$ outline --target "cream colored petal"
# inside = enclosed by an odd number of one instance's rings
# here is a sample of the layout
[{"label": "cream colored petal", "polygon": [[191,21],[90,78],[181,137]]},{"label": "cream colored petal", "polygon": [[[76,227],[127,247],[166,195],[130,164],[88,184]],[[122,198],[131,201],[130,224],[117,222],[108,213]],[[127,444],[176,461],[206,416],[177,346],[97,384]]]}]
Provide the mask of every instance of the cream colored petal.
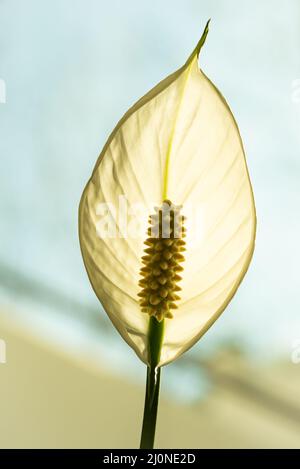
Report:
[{"label": "cream colored petal", "polygon": [[[166,196],[175,203],[183,205],[183,212],[188,215],[186,260],[184,264],[181,298],[173,319],[166,319],[160,366],[175,359],[192,346],[219,316],[234,294],[246,271],[253,252],[255,233],[255,207],[240,135],[234,119],[224,99],[198,67],[197,48],[183,67],[158,85],[129,110],[112,133],[101,154],[83,194],[80,206],[79,230],[82,253],[89,277],[95,291],[105,310],[120,333],[143,361],[147,363],[147,340],[148,316],[140,312],[137,295],[140,289],[138,284],[148,216],[153,213],[154,204],[160,204]],[[102,203],[112,204],[112,217],[120,228],[120,197],[125,194],[129,207],[137,203],[143,204],[140,236],[134,236],[130,233],[125,237],[99,238],[98,222]]]}]

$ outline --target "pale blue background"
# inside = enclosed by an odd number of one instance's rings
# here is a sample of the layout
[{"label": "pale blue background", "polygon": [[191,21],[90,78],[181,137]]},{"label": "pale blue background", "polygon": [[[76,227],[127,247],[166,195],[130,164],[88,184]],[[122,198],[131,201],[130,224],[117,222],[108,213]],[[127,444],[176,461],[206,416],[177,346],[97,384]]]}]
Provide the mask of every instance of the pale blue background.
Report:
[{"label": "pale blue background", "polygon": [[13,0],[0,0],[0,78],[6,81],[7,103],[0,105],[0,273],[1,290],[0,304],[14,306],[12,313],[18,322],[27,323],[40,334],[83,353],[93,345],[98,354],[107,355],[118,368],[122,362],[130,363],[133,370],[140,370],[136,357],[110,326],[103,335],[103,326],[108,324],[89,285],[80,254],[77,236],[77,207],[81,193],[106,138],[126,109],[160,80],[183,64],[199,38],[208,18],[212,18],[209,36],[201,57],[201,67],[226,97],[238,121],[245,146],[256,199],[258,220],[257,245],[253,261],[245,280],[227,311],[192,352],[202,355],[226,342],[236,342],[258,360],[280,357],[289,360],[293,341],[300,338],[299,260],[300,103],[292,100],[293,81],[300,78],[300,0],[279,1],[191,0],[138,1],[54,0],[50,2]]}]

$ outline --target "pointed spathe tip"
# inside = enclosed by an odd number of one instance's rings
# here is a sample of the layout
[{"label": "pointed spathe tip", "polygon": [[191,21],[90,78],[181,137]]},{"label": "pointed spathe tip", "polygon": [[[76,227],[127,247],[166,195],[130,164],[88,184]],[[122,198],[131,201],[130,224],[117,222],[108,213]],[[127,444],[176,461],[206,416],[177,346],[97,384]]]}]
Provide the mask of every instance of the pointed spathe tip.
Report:
[{"label": "pointed spathe tip", "polygon": [[207,35],[208,35],[211,18],[207,21],[207,22],[201,37],[195,49],[195,53],[197,54],[197,57],[198,59],[201,49],[203,46],[206,40]]},{"label": "pointed spathe tip", "polygon": [[211,20],[210,18],[207,22],[201,37],[192,53],[189,57],[186,63],[186,65],[190,63],[196,56],[198,60],[200,52],[206,40],[209,30],[209,25]]}]

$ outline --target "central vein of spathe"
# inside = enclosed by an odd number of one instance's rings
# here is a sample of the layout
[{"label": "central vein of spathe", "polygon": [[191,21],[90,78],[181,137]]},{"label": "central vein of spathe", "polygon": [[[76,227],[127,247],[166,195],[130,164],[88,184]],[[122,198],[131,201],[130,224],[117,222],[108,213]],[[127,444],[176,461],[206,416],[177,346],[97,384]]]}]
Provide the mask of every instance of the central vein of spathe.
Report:
[{"label": "central vein of spathe", "polygon": [[[142,288],[139,294],[140,300],[141,311],[149,314],[148,339],[147,351],[148,365],[150,370],[157,370],[160,358],[164,335],[165,318],[172,318],[173,315],[171,310],[176,307],[175,301],[179,298],[176,292],[182,289],[176,283],[182,278],[178,275],[178,271],[183,270],[179,263],[185,259],[181,252],[185,250],[184,244],[185,230],[182,225],[184,217],[179,221],[179,227],[183,228],[181,235],[178,240],[174,234],[168,239],[158,235],[158,239],[150,237],[144,242],[148,246],[145,253],[148,255],[143,257],[141,262],[145,265],[141,270],[142,278],[139,283]],[[170,162],[177,123],[185,93],[187,84],[190,77],[193,64],[198,57],[207,35],[209,22],[208,20],[204,31],[196,47],[186,63],[186,68],[182,86],[176,108],[175,115],[172,125],[168,143],[163,175],[162,194],[162,201],[169,205],[173,205],[168,198],[168,189]],[[158,225],[160,233],[161,209],[158,209],[159,217]],[[175,211],[181,208],[176,207]]]},{"label": "central vein of spathe", "polygon": [[[146,245],[145,254],[142,258],[143,267],[140,272],[142,278],[139,283],[142,288],[139,294],[141,311],[148,314],[153,319],[155,318],[154,324],[150,319],[150,325],[157,325],[153,328],[149,327],[149,334],[158,327],[160,331],[159,337],[161,342],[163,334],[163,323],[165,318],[173,318],[173,314],[171,310],[177,308],[176,301],[180,299],[176,292],[182,289],[177,285],[181,278],[178,274],[183,269],[180,263],[185,259],[181,252],[185,250],[185,242],[183,239],[185,236],[185,229],[183,226],[184,218],[180,214],[181,206],[174,206],[171,201],[167,199],[169,174],[170,162],[176,128],[186,88],[191,72],[194,61],[197,57],[196,52],[192,57],[185,70],[169,138],[166,156],[163,178],[163,202],[162,207],[155,207],[156,214],[149,217],[150,225],[148,229],[148,237],[145,242]],[[164,230],[168,227],[168,233]],[[160,327],[157,323],[161,323]]]},{"label": "central vein of spathe", "polygon": [[191,72],[193,63],[196,57],[195,54],[195,58],[191,61],[186,70],[183,83],[178,102],[176,108],[175,116],[171,130],[167,148],[167,152],[166,157],[164,169],[163,180],[163,192],[162,199],[165,200],[168,198],[168,187],[169,175],[170,161],[173,145],[175,133],[179,115],[183,100],[186,88]]}]

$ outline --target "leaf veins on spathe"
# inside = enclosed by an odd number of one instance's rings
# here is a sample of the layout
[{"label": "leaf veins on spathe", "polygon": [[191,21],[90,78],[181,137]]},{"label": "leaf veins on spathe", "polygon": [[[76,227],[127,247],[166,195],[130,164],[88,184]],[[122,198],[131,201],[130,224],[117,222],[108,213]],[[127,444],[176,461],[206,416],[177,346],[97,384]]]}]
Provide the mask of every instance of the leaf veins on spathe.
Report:
[{"label": "leaf veins on spathe", "polygon": [[[139,100],[124,116],[113,131],[103,149],[82,195],[79,213],[79,231],[82,254],[91,283],[106,312],[121,335],[145,363],[149,362],[147,342],[149,319],[151,314],[164,321],[164,333],[159,365],[163,365],[177,358],[201,337],[224,310],[235,293],[249,265],[254,247],[256,222],[254,201],[242,143],[236,122],[224,98],[198,66],[198,56],[207,34],[208,28],[184,65],[174,73],[166,78]],[[125,195],[129,205],[141,201],[145,207],[144,220],[146,229],[148,218],[152,215],[155,206],[160,207],[165,199],[182,208],[183,215],[199,208],[202,215],[202,231],[200,237],[193,237],[193,228],[189,227],[187,218],[184,259],[170,260],[176,250],[165,249],[168,259],[157,258],[157,266],[153,261],[153,250],[161,248],[161,240],[148,243],[151,253],[144,252],[146,237],[123,237],[101,238],[97,233],[97,206],[103,203],[111,204],[118,209],[118,198]],[[163,281],[162,271],[170,271],[182,278],[178,282],[167,279],[167,288],[162,284],[156,285],[153,271],[156,267]],[[140,276],[141,269],[151,270],[151,276]],[[180,284],[180,300],[176,291],[179,284]]]}]

